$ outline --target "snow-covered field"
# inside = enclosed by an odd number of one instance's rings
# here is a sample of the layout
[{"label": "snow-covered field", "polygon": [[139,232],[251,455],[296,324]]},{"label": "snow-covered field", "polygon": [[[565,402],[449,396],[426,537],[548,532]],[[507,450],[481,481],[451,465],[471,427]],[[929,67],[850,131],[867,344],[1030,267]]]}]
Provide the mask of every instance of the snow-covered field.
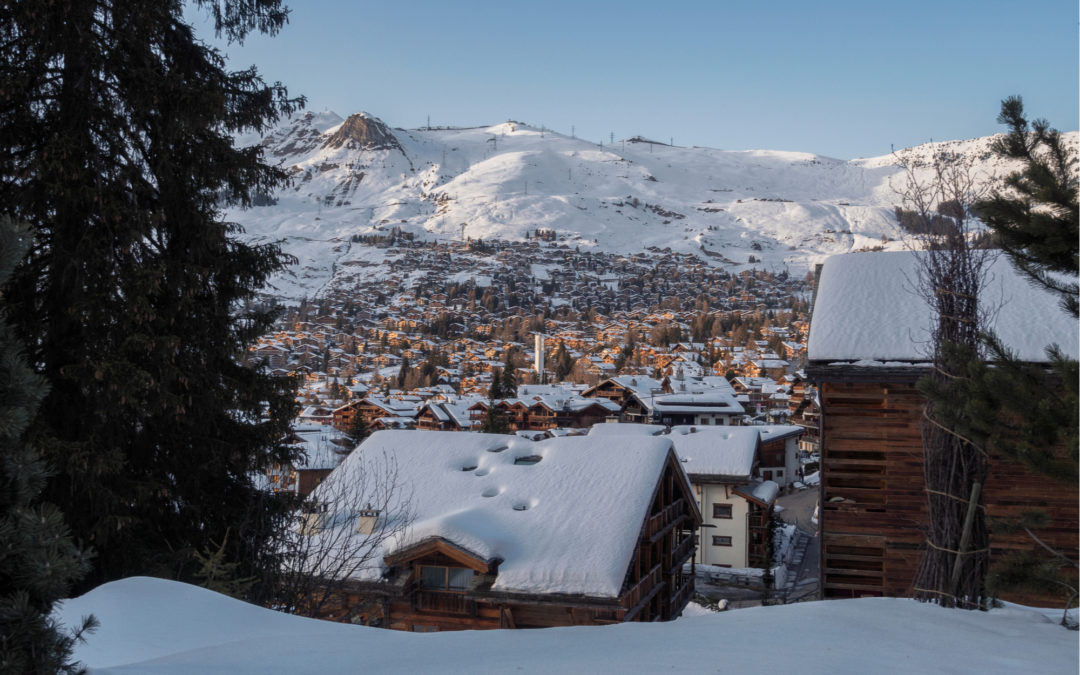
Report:
[{"label": "snow-covered field", "polygon": [[761,607],[701,616],[687,616],[667,624],[630,624],[600,627],[414,634],[325,622],[285,615],[250,605],[193,586],[139,576],[108,584],[63,604],[57,615],[69,624],[92,612],[102,625],[75,654],[95,673],[471,673],[645,673],[668,672],[820,673],[988,673],[1061,674],[1078,672],[1077,633],[1065,630],[1042,612],[1012,607],[983,613],[944,609],[903,599],[870,599],[803,603],[780,607]]},{"label": "snow-covered field", "polygon": [[[804,153],[777,151],[742,151],[676,146],[634,138],[602,146],[518,122],[468,128],[391,129],[376,118],[361,112],[344,120],[333,112],[306,113],[282,124],[265,138],[266,158],[291,172],[294,184],[276,194],[277,204],[228,213],[257,241],[281,240],[300,263],[276,282],[281,296],[315,295],[337,275],[362,273],[381,262],[381,252],[350,240],[353,236],[387,234],[395,227],[423,239],[458,240],[464,237],[521,240],[539,228],[553,230],[561,242],[584,249],[630,254],[653,246],[696,255],[708,262],[738,271],[750,265],[802,273],[828,255],[876,247],[902,249],[893,209],[899,200],[893,187],[901,177],[894,156],[846,161]],[[988,180],[1008,169],[989,153],[991,138],[921,145],[911,151],[919,162],[941,149],[973,158],[977,174]],[[1075,144],[1076,132],[1065,135]]]}]

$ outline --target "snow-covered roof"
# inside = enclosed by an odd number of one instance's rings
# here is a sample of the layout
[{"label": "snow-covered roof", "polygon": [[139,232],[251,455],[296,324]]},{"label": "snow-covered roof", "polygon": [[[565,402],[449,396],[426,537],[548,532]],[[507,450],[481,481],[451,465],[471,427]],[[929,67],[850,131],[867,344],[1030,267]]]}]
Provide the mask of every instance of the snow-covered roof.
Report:
[{"label": "snow-covered roof", "polygon": [[332,427],[318,424],[298,424],[293,426],[292,432],[301,447],[306,457],[296,462],[295,469],[333,469],[341,462],[341,452],[352,446],[344,435]]},{"label": "snow-covered roof", "polygon": [[778,439],[801,435],[805,432],[805,428],[797,425],[756,425],[751,428],[758,429],[763,443]]},{"label": "snow-covered roof", "polygon": [[[620,437],[616,443],[602,437],[562,437],[535,442],[509,435],[429,431],[381,431],[372,435],[312,494],[315,499],[332,491],[336,482],[360,483],[360,472],[393,463],[404,487],[390,511],[395,513],[407,497],[414,518],[404,535],[389,542],[377,559],[434,537],[442,538],[486,561],[501,560],[492,589],[512,592],[581,594],[603,597],[618,597],[635,545],[671,447],[669,439],[644,436]],[[381,569],[365,569],[359,578],[378,579]],[[514,460],[528,455],[541,458],[536,464],[517,464]],[[355,528],[356,520],[345,513],[341,527]]]},{"label": "snow-covered roof", "polygon": [[779,487],[777,483],[771,480],[761,481],[763,482],[752,483],[736,488],[735,492],[752,498],[767,505],[771,505],[775,500],[779,493]]},{"label": "snow-covered roof", "polygon": [[695,427],[679,426],[673,428],[669,436],[685,471],[695,476],[710,476],[746,479],[751,475],[758,445],[759,433],[757,427],[703,426]]},{"label": "snow-covered roof", "polygon": [[661,413],[719,413],[742,414],[744,410],[737,400],[735,394],[718,390],[714,391],[706,390],[705,391],[681,392],[642,399],[641,403],[648,409]]},{"label": "snow-covered roof", "polygon": [[[932,309],[917,291],[916,269],[918,253],[908,252],[847,253],[828,258],[821,271],[808,344],[808,358],[812,361],[862,361],[864,365],[901,362],[922,362],[928,360],[929,334],[933,319]],[[988,326],[1024,361],[1046,362],[1045,347],[1057,343],[1066,355],[1078,356],[1078,323],[1061,309],[1056,296],[1035,286],[1016,272],[1008,258],[1001,254],[990,264],[987,284],[980,294],[980,303],[991,315]]]}]

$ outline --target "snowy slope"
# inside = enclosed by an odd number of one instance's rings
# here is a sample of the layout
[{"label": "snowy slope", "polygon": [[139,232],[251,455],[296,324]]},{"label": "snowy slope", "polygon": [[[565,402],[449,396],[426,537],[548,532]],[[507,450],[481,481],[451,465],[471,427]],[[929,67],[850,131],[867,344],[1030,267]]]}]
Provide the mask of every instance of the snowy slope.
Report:
[{"label": "snowy slope", "polygon": [[[517,122],[470,128],[392,129],[366,112],[343,118],[329,112],[302,114],[270,132],[263,142],[269,160],[289,169],[295,183],[277,194],[278,204],[227,214],[257,239],[280,239],[301,261],[292,273],[303,292],[317,292],[340,270],[371,255],[367,247],[350,244],[350,236],[384,233],[396,226],[425,239],[495,238],[519,240],[539,228],[554,229],[561,241],[587,249],[629,253],[653,246],[698,255],[714,264],[742,268],[753,255],[763,266],[800,272],[829,255],[873,247],[902,248],[893,212],[900,175],[893,156],[847,161],[798,152],[741,151],[671,146],[635,137],[605,147]],[[920,160],[942,149],[971,157],[984,179],[1004,175],[1009,168],[989,153],[991,138],[923,145],[910,151]],[[1065,135],[1075,145],[1076,132]]]},{"label": "snowy slope", "polygon": [[95,673],[410,673],[654,673],[658,672],[831,673],[1076,673],[1078,665],[1076,633],[1065,630],[1044,614],[1017,608],[977,612],[944,609],[910,600],[877,598],[803,603],[779,607],[760,607],[704,616],[688,616],[670,623],[563,628],[415,634],[311,620],[269,611],[191,585],[139,576],[107,584],[63,604],[56,615],[70,626],[92,612],[102,625],[74,654]]}]

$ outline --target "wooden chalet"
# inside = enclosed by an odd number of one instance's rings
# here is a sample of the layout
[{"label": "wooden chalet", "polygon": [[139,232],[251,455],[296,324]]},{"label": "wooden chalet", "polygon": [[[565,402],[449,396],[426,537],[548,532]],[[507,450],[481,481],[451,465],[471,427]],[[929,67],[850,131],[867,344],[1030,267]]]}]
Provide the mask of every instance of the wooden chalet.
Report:
[{"label": "wooden chalet", "polygon": [[[927,517],[920,424],[925,400],[914,384],[929,369],[922,349],[932,317],[929,308],[906,281],[915,278],[913,253],[850,253],[828,259],[820,273],[809,340],[807,374],[820,390],[822,586],[825,597],[910,596],[925,541],[921,528]],[[1057,307],[1056,299],[1028,285],[1002,257],[992,267],[985,297],[1000,301],[991,329],[1025,361],[1045,362],[1044,346],[1055,342],[1075,358],[1077,351],[1077,324]],[[1030,508],[1046,511],[1050,525],[1037,533],[1048,544],[1076,560],[1080,525],[1077,486],[1055,482],[1008,458],[994,456],[983,495],[987,518],[1014,519]],[[1022,534],[991,534],[991,562],[1008,551],[1035,548],[1032,538]],[[1054,600],[1031,594],[1020,594],[1007,599],[1030,603]]]},{"label": "wooden chalet", "polygon": [[377,397],[370,396],[366,398],[348,403],[332,411],[334,428],[344,433],[348,431],[355,416],[359,415],[369,429],[375,426],[378,419],[385,417],[406,417],[415,418],[417,411],[415,407],[405,402],[392,401]]},{"label": "wooden chalet", "polygon": [[[613,440],[562,437],[535,442],[507,435],[412,431],[376,433],[365,442],[365,452],[355,452],[328,481],[349,480],[352,472],[371,468],[360,463],[390,456],[412,498],[407,507],[415,514],[406,532],[380,551],[381,566],[364,577],[351,579],[325,617],[417,632],[470,629],[529,628],[666,620],[678,617],[693,594],[695,534],[702,518],[669,439],[647,437]],[[378,516],[391,523],[396,516],[391,513]],[[349,518],[343,527],[355,528]]]},{"label": "wooden chalet", "polygon": [[[496,407],[506,416],[510,431],[545,431],[557,428],[577,428],[584,429],[618,414],[619,410],[616,405],[605,400],[588,399],[577,397],[534,396],[514,399],[501,399],[495,402]],[[488,400],[479,400],[468,409],[474,427],[478,427],[482,422],[490,404]]]}]

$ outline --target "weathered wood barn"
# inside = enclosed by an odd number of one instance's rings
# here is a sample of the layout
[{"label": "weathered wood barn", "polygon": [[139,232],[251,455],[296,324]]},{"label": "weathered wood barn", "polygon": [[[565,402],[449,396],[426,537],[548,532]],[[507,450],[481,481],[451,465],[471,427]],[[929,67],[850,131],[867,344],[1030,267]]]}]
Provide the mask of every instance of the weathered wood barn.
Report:
[{"label": "weathered wood barn", "polygon": [[[822,461],[821,484],[822,586],[825,597],[910,596],[925,540],[921,529],[926,518],[922,444],[920,427],[924,400],[914,384],[928,370],[929,332],[933,318],[929,307],[913,287],[916,278],[914,253],[854,253],[828,258],[820,272],[809,339],[807,375],[820,389]],[[1075,358],[1078,340],[1076,323],[1059,308],[1055,298],[1028,285],[1002,256],[993,265],[982,296],[993,319],[989,327],[1025,361],[1046,362],[1045,347],[1054,342]],[[983,495],[988,518],[1014,519],[1031,507],[1046,510],[1051,523],[1039,533],[1048,544],[1076,558],[1078,546],[1078,489],[1034,473],[1013,460],[994,456]],[[1011,549],[1033,548],[1034,542],[1026,535],[991,535],[991,561]],[[1033,595],[1016,599],[1038,601]]]},{"label": "weathered wood barn", "polygon": [[[325,528],[347,528],[358,536],[394,522],[404,510],[412,513],[403,532],[384,542],[371,558],[374,564],[352,576],[326,617],[412,631],[587,625],[673,619],[680,615],[693,593],[692,557],[701,516],[669,439],[652,437],[608,439],[565,437],[536,442],[514,436],[432,431],[383,431],[369,437],[312,496],[338,494],[334,483],[355,484],[391,466],[400,492],[386,513],[375,514],[338,503],[327,503]],[[313,536],[339,541],[329,529],[313,528]]]}]

